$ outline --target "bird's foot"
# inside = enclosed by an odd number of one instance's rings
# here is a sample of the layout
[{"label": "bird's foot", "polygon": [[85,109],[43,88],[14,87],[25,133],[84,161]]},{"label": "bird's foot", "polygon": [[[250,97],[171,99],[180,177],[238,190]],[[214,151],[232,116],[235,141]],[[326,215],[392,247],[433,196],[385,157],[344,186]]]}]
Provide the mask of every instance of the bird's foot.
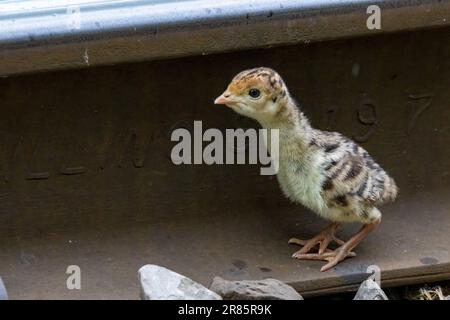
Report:
[{"label": "bird's foot", "polygon": [[342,261],[347,258],[356,256],[356,253],[346,248],[343,244],[342,246],[334,250],[327,249],[324,253],[320,254],[318,253],[294,254],[293,258],[304,260],[320,260],[329,261],[319,270],[323,272],[332,268]]},{"label": "bird's foot", "polygon": [[[314,238],[308,241],[294,240],[291,239],[290,243],[306,244],[301,250],[293,255],[294,258],[308,260],[324,260],[329,262],[321,268],[321,271],[326,271],[332,268],[348,257],[353,257],[357,255],[352,250],[371,232],[377,227],[381,220],[379,220],[369,224],[365,224],[351,239],[344,243],[341,239],[337,241],[333,234],[337,227],[332,227],[338,224],[331,225],[320,234]],[[330,238],[340,244],[340,247],[334,250],[324,248],[322,243],[320,242],[321,246],[318,253],[308,253],[310,249],[314,247],[318,243],[316,239],[322,239],[324,233],[326,233],[329,232],[327,245],[330,241]],[[315,242],[315,244],[311,244]]]},{"label": "bird's foot", "polygon": [[287,243],[292,244],[302,245],[304,247],[292,255],[293,258],[298,258],[299,255],[303,255],[308,253],[318,245],[319,245],[318,254],[320,255],[325,253],[327,249],[329,244],[334,241],[339,245],[343,245],[344,241],[336,237],[335,234],[336,230],[340,225],[336,223],[333,223],[324,230],[314,237],[308,240],[303,240],[295,238],[291,238]]}]

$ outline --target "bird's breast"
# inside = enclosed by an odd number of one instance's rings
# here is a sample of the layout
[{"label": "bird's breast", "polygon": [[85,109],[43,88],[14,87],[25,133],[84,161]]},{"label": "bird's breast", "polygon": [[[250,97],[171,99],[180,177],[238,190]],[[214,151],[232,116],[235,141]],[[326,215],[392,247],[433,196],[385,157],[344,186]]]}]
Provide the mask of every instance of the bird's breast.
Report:
[{"label": "bird's breast", "polygon": [[325,205],[321,195],[321,189],[322,181],[324,178],[318,165],[316,165],[312,158],[308,161],[302,161],[280,158],[280,167],[277,176],[280,186],[285,196],[295,202],[298,202],[317,213],[321,213],[324,209]]}]

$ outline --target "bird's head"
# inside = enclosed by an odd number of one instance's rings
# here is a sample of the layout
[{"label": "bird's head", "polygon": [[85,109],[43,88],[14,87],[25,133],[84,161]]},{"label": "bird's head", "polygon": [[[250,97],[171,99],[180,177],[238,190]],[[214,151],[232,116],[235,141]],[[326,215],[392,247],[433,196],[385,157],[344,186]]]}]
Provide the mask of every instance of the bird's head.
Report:
[{"label": "bird's head", "polygon": [[219,104],[226,105],[239,114],[249,117],[261,122],[265,122],[270,121],[279,116],[283,111],[286,106],[286,102],[289,96],[287,88],[279,74],[270,68],[261,67],[243,71],[236,75],[228,86],[224,93],[215,100],[215,104]]}]

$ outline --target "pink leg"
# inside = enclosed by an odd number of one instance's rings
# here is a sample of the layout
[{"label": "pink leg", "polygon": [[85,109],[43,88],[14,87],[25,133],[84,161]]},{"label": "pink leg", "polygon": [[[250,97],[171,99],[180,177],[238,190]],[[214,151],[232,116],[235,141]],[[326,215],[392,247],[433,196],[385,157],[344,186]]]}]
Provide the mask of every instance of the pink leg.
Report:
[{"label": "pink leg", "polygon": [[329,262],[321,268],[321,271],[326,271],[332,268],[342,261],[348,257],[352,257],[356,255],[352,250],[364,239],[378,226],[381,221],[379,220],[373,223],[363,225],[359,232],[355,234],[352,238],[333,251],[326,252],[321,254],[304,254],[298,255],[297,259],[316,260],[324,260]]}]

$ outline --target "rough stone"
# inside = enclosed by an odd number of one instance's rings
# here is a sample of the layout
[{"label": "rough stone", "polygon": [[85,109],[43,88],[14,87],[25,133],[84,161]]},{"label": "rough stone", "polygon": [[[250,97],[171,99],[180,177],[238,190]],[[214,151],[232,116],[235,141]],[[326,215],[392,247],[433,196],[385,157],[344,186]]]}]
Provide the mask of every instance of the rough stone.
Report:
[{"label": "rough stone", "polygon": [[220,296],[198,283],[186,277],[161,266],[153,265],[146,265],[138,270],[138,277],[140,281],[141,289],[141,299],[146,300],[223,300]]},{"label": "rough stone", "polygon": [[376,282],[371,279],[368,279],[361,284],[354,298],[354,300],[389,300],[385,293],[384,292],[379,286]]},{"label": "rough stone", "polygon": [[0,279],[0,300],[7,300],[8,298],[7,292],[5,287],[1,278]]},{"label": "rough stone", "polygon": [[209,289],[220,295],[223,299],[230,300],[303,300],[302,296],[290,286],[276,279],[268,279],[252,281],[248,280],[242,281],[229,281],[219,277],[215,277]]}]

